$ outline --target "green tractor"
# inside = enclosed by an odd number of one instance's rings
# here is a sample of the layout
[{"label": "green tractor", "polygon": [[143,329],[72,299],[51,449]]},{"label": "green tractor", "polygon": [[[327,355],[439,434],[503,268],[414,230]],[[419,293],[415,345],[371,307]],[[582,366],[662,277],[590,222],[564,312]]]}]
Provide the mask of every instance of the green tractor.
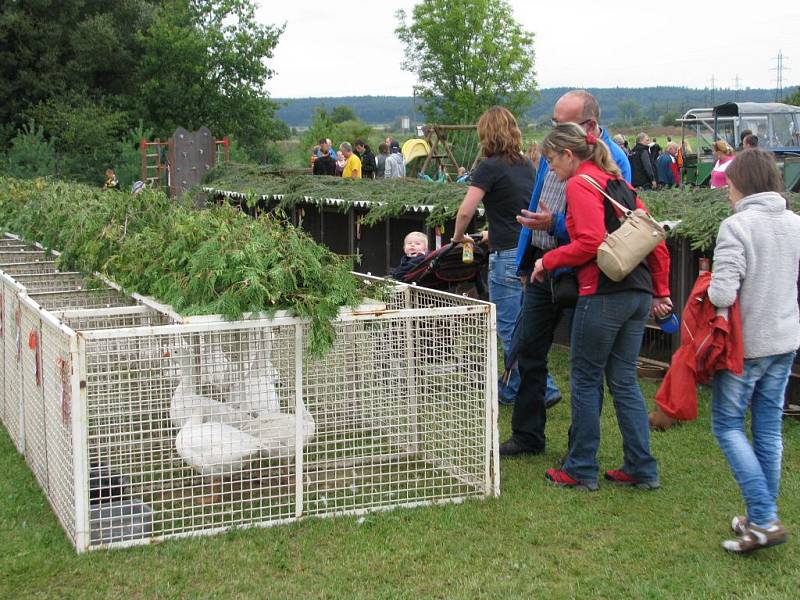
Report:
[{"label": "green tractor", "polygon": [[701,186],[709,184],[710,173],[714,166],[713,145],[716,140],[725,140],[732,148],[738,148],[741,132],[748,129],[759,138],[759,146],[774,152],[779,166],[782,170],[786,191],[800,191],[800,107],[777,103],[731,102],[711,108],[697,108],[688,110],[680,121],[682,126],[681,144],[682,168],[682,184]]}]

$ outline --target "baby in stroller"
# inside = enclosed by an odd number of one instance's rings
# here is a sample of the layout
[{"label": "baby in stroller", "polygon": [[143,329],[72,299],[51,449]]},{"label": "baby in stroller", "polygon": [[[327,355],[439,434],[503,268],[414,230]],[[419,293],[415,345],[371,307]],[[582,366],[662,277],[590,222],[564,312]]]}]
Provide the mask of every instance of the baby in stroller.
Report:
[{"label": "baby in stroller", "polygon": [[398,267],[392,271],[391,275],[395,280],[403,281],[406,274],[413,270],[425,259],[428,254],[428,239],[425,233],[417,231],[411,231],[404,239],[404,254]]},{"label": "baby in stroller", "polygon": [[482,239],[481,235],[471,236],[476,243],[472,245],[473,251],[473,261],[464,263],[462,244],[447,244],[432,252],[428,252],[427,237],[423,232],[412,232],[406,236],[404,244],[404,256],[400,264],[391,274],[394,279],[407,283],[415,283],[423,287],[467,295],[477,298],[486,299],[488,295],[484,280],[486,268],[488,264],[488,253],[485,246],[479,243]]}]

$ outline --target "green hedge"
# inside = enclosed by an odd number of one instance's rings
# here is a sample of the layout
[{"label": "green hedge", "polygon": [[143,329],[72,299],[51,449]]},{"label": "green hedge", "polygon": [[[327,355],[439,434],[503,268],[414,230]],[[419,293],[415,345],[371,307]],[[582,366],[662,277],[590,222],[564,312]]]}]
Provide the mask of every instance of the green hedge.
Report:
[{"label": "green hedge", "polygon": [[[339,178],[308,175],[283,175],[279,172],[250,165],[227,164],[219,166],[208,174],[205,185],[215,189],[241,193],[253,199],[263,196],[284,195],[280,205],[287,208],[303,202],[308,197],[316,199],[343,199],[342,210],[347,210],[355,201],[370,201],[376,204],[365,217],[365,223],[370,224],[405,213],[407,205],[429,205],[434,207],[427,222],[432,226],[453,219],[466,191],[466,185],[453,183],[432,183],[413,179],[371,180],[352,181]],[[659,220],[682,220],[674,234],[687,237],[694,249],[707,250],[712,247],[720,222],[731,213],[725,190],[712,190],[708,188],[690,188],[642,192],[642,198],[649,209]],[[800,213],[800,194],[786,193],[792,209]]]},{"label": "green hedge", "polygon": [[168,200],[162,193],[149,191],[135,196],[122,192],[104,192],[84,185],[0,178],[0,227],[63,252],[61,267],[91,273],[96,271],[105,274],[130,291],[152,296],[186,314],[221,314],[234,319],[244,312],[288,310],[294,315],[311,319],[310,351],[322,352],[333,340],[332,321],[341,306],[356,306],[364,296],[364,285],[351,274],[351,261],[336,255],[278,217],[265,214],[254,220],[232,206],[219,206],[199,211]]}]

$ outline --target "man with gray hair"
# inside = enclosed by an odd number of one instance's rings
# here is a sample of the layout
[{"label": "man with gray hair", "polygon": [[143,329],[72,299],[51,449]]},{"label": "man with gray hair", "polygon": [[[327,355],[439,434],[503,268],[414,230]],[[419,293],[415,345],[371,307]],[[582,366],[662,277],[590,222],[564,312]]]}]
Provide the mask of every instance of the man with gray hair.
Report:
[{"label": "man with gray hair", "polygon": [[[529,282],[529,275],[536,260],[549,250],[569,241],[566,226],[566,182],[560,182],[543,155],[539,164],[529,208],[516,218],[523,226],[517,247],[517,273],[522,277],[525,288],[522,307],[512,342],[520,375],[520,383],[512,416],[512,436],[500,446],[500,456],[542,453],[545,448],[546,402],[545,397],[548,384],[547,356],[553,341],[555,330],[562,317],[571,321],[572,309],[562,307],[554,301],[550,274],[542,281]],[[600,108],[594,96],[584,90],[574,90],[563,95],[555,104],[552,124],[574,122],[606,143],[625,180],[630,181],[631,173],[627,157],[622,149],[612,141],[607,131],[599,126]],[[556,394],[548,405],[552,406],[560,395],[556,387]]]},{"label": "man with gray hair", "polygon": [[361,160],[353,151],[351,144],[347,142],[342,142],[339,149],[343,154],[345,161],[342,173],[342,178],[361,179]]}]

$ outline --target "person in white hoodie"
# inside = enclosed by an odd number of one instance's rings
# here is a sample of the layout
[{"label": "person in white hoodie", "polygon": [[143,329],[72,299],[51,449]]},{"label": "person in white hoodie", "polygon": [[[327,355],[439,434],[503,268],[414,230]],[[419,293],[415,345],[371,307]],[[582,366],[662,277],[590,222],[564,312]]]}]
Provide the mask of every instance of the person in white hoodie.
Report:
[{"label": "person in white hoodie", "polygon": [[[797,286],[800,255],[800,217],[787,209],[786,200],[778,193],[784,187],[772,153],[757,148],[741,151],[726,170],[729,198],[735,213],[723,221],[718,233],[712,278],[708,294],[713,305],[721,308],[730,307],[739,296],[743,331],[744,367],[742,375],[722,370],[714,376],[712,396],[712,429],[738,483],[747,508],[747,516],[735,516],[730,524],[737,537],[723,542],[723,548],[733,553],[746,553],[785,542],[788,536],[778,518],[776,501],[779,493],[782,453],[782,411],[785,390],[796,350],[800,344],[800,316]],[[745,416],[749,406],[752,414],[751,443],[745,430]]]}]

